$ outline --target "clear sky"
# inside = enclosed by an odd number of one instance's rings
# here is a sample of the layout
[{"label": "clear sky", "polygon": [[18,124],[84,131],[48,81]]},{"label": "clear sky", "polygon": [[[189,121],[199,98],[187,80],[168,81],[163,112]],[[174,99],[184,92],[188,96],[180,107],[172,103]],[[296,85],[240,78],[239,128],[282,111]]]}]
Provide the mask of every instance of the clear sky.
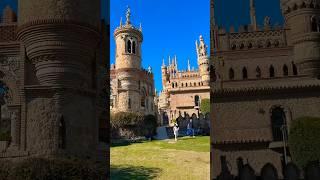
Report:
[{"label": "clear sky", "polygon": [[195,41],[199,39],[199,35],[203,35],[206,43],[209,45],[209,41],[210,37],[209,33],[210,19],[210,4],[209,0],[142,0],[111,0],[111,14],[110,18],[111,34],[110,42],[111,46],[111,63],[115,63],[115,44],[113,34],[115,28],[119,26],[121,16],[125,22],[125,15],[128,4],[130,6],[132,17],[130,21],[138,27],[141,21],[143,31],[144,39],[142,46],[142,66],[146,69],[149,65],[152,67],[155,78],[155,86],[157,90],[162,90],[161,79],[161,71],[162,59],[165,59],[166,64],[168,64],[168,56],[177,56],[178,64],[179,69],[187,69],[187,59],[190,57],[191,65],[197,67],[196,56]]}]

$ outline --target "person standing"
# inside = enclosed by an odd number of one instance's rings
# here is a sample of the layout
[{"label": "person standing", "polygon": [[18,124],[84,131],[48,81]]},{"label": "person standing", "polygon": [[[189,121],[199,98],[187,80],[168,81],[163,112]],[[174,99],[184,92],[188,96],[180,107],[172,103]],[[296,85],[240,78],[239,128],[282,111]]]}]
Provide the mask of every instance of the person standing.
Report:
[{"label": "person standing", "polygon": [[175,124],[173,128],[175,139],[176,142],[177,140],[179,129],[178,124]]}]

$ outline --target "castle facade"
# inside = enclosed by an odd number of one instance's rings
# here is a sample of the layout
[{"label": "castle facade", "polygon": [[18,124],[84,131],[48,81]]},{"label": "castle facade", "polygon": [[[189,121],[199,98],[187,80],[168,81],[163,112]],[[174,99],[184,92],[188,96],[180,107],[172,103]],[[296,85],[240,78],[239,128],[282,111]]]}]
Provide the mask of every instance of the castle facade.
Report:
[{"label": "castle facade", "polygon": [[169,63],[167,66],[164,61],[161,68],[162,72],[162,83],[163,89],[160,94],[158,98],[158,109],[160,116],[161,121],[161,125],[170,125],[175,120],[179,117],[184,117],[188,115],[189,117],[194,116],[198,117],[201,112],[200,107],[202,99],[209,99],[210,93],[210,88],[209,84],[210,80],[210,72],[209,57],[207,51],[207,47],[202,36],[200,36],[200,41],[196,43],[197,58],[199,69],[195,70],[193,67],[191,70],[189,59],[188,62],[188,66],[187,70],[178,70],[177,56],[171,59],[169,56]]},{"label": "castle facade", "polygon": [[291,161],[290,151],[287,145],[287,139],[291,123],[297,118],[304,116],[320,116],[320,82],[319,78],[320,70],[320,23],[319,19],[320,11],[320,1],[296,0],[281,0],[281,9],[286,23],[282,26],[272,26],[270,18],[266,17],[262,26],[258,26],[256,19],[255,5],[254,0],[250,0],[250,9],[251,25],[242,26],[237,30],[232,27],[228,30],[215,24],[214,13],[214,4],[211,0],[211,59],[213,66],[211,85],[211,156],[212,160],[211,169],[211,177],[216,178],[220,172],[229,169],[235,176],[245,161],[254,168],[256,174],[260,175],[261,170],[267,163],[271,163],[277,170],[281,178],[282,176],[283,165]]}]

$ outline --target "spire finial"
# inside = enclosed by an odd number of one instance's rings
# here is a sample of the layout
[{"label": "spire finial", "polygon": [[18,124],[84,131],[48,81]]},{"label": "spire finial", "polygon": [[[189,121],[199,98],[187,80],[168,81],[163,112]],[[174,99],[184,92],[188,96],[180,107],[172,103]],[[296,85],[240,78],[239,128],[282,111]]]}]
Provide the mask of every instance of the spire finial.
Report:
[{"label": "spire finial", "polygon": [[140,26],[139,29],[142,33],[142,24],[140,22]]},{"label": "spire finial", "polygon": [[127,6],[126,19],[126,23],[127,25],[131,24],[130,19],[131,15],[131,11],[129,6]]},{"label": "spire finial", "polygon": [[162,66],[165,67],[165,61],[163,57],[163,59]]},{"label": "spire finial", "polygon": [[188,58],[188,71],[191,71],[190,60]]},{"label": "spire finial", "polygon": [[122,18],[121,16],[120,23],[120,27],[122,27]]},{"label": "spire finial", "polygon": [[255,0],[250,0],[250,11],[251,25],[254,31],[258,30],[257,29],[256,15],[255,4]]}]

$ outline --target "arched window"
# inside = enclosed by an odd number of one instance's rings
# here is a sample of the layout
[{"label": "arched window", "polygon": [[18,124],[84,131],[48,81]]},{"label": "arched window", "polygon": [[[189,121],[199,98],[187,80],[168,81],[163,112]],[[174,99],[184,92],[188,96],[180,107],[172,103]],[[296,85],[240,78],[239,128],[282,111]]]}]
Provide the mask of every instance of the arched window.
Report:
[{"label": "arched window", "polygon": [[286,129],[286,118],[284,110],[280,107],[275,107],[277,108],[272,109],[271,120],[272,126],[273,140],[276,141],[282,141],[283,139],[283,134],[287,134]]},{"label": "arched window", "polygon": [[194,82],[194,86],[196,86],[196,82]]},{"label": "arched window", "polygon": [[145,107],[146,101],[146,99],[144,95],[142,93],[141,98],[141,107]]},{"label": "arched window", "polygon": [[246,67],[244,67],[242,71],[243,79],[248,79],[248,75]]},{"label": "arched window", "polygon": [[213,82],[217,81],[216,80],[216,74],[215,69],[213,65],[211,65],[210,68],[210,80]]},{"label": "arched window", "polygon": [[234,50],[236,49],[236,44],[232,44],[231,49]]},{"label": "arched window", "polygon": [[200,104],[200,98],[197,94],[195,97],[195,106],[198,106],[199,108]]},{"label": "arched window", "polygon": [[244,49],[245,46],[243,42],[242,44],[241,42],[240,49]]},{"label": "arched window", "polygon": [[248,44],[248,49],[251,49],[253,46],[253,44],[251,43]]},{"label": "arched window", "polygon": [[188,84],[186,82],[186,87],[188,87]]},{"label": "arched window", "polygon": [[178,83],[176,81],[175,86],[176,87],[178,87]]},{"label": "arched window", "polygon": [[66,147],[66,127],[65,122],[63,117],[61,117],[61,119],[59,121],[59,135],[58,148],[63,149],[67,148]]},{"label": "arched window", "polygon": [[132,46],[132,53],[135,54],[136,54],[136,43],[137,42],[133,41]]},{"label": "arched window", "polygon": [[172,84],[172,88],[174,88],[175,87],[173,81]]},{"label": "arched window", "polygon": [[266,47],[271,47],[271,41],[269,39],[266,43]]},{"label": "arched window", "polygon": [[288,69],[287,65],[284,65],[283,68],[283,76],[288,76]]},{"label": "arched window", "polygon": [[132,51],[131,47],[131,43],[132,44],[130,40],[128,40],[127,43],[127,51],[128,53],[132,53],[131,49]]},{"label": "arched window", "polygon": [[231,67],[229,70],[229,79],[232,80],[234,79],[234,71]]},{"label": "arched window", "polygon": [[297,76],[295,75],[298,75],[298,71],[296,66],[292,61],[293,74],[293,75]]},{"label": "arched window", "polygon": [[320,29],[318,20],[316,16],[312,16],[311,19],[311,26],[312,32],[320,32]]},{"label": "arched window", "polygon": [[275,71],[273,66],[271,65],[269,69],[269,75],[271,78],[275,77]]},{"label": "arched window", "polygon": [[131,99],[129,97],[128,102],[128,109],[131,109]]},{"label": "arched window", "polygon": [[184,83],[181,83],[181,87],[185,86],[184,85]]},{"label": "arched window", "polygon": [[261,78],[261,68],[260,70],[259,66],[257,66],[256,71],[256,76],[257,78]]}]

